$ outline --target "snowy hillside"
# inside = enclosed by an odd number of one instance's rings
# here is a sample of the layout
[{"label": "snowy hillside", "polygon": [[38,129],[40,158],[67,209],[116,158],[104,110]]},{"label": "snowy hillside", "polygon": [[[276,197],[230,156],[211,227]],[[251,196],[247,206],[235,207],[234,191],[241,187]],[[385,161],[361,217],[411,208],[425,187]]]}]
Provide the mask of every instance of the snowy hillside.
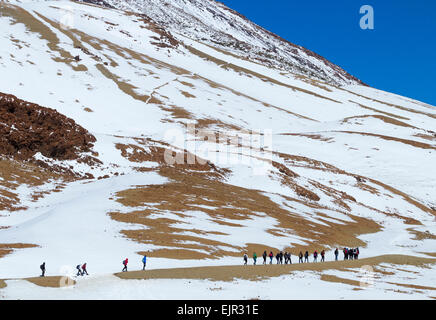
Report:
[{"label": "snowy hillside", "polygon": [[[305,49],[290,44],[260,28],[217,2],[204,0],[178,1],[90,1],[103,4],[67,1],[0,1],[0,76],[0,280],[0,298],[133,298],[170,299],[185,298],[188,274],[193,298],[310,298],[307,286],[319,287],[316,298],[435,298],[436,283],[435,272],[436,208],[435,191],[436,107],[366,86],[340,68]],[[292,252],[294,266],[259,266],[240,270],[243,253],[262,255],[263,250]],[[48,276],[70,276],[78,282],[71,288],[47,288],[48,282],[25,279],[39,275],[39,265],[46,261]],[[313,263],[296,266],[298,252],[327,250],[326,264]],[[363,261],[332,262],[337,246],[341,253],[343,247],[359,247]],[[148,254],[147,269],[157,272],[152,276],[147,273],[120,275],[122,259],[129,258],[129,271],[142,269],[142,254]],[[371,266],[375,283],[370,289],[359,285],[362,267]],[[87,263],[90,277],[75,277],[75,265]],[[303,287],[297,295],[280,289],[292,284]],[[162,289],[168,280],[175,284],[172,293]],[[243,289],[256,287],[254,296],[246,296]],[[144,280],[156,290],[141,290]],[[210,267],[198,272],[187,267]],[[257,276],[265,277],[259,288]],[[223,271],[217,266],[232,266]]]}]

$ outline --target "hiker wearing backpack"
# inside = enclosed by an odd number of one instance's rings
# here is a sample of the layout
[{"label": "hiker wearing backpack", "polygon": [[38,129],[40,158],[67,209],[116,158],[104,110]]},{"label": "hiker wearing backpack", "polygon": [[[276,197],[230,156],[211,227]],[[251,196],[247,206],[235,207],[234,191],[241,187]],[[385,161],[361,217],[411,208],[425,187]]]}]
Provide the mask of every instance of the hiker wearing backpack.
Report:
[{"label": "hiker wearing backpack", "polygon": [[267,264],[266,263],[267,254],[266,249],[262,255],[263,259],[263,265]]},{"label": "hiker wearing backpack", "polygon": [[283,253],[284,252],[280,251],[280,264],[283,264]]},{"label": "hiker wearing backpack", "polygon": [[44,277],[45,276],[46,266],[45,268],[45,263],[44,261],[42,265],[40,265],[40,268],[42,272],[41,277]]},{"label": "hiker wearing backpack", "polygon": [[245,265],[247,265],[248,260],[248,256],[245,252],[243,256],[244,264]]},{"label": "hiker wearing backpack", "polygon": [[271,250],[269,256],[270,260],[270,264],[272,264],[273,258],[274,256]]},{"label": "hiker wearing backpack", "polygon": [[325,260],[325,252],[323,249],[321,252],[321,262],[324,262]]},{"label": "hiker wearing backpack", "polygon": [[276,258],[277,264],[279,264],[280,257],[280,253],[278,252],[277,251]]},{"label": "hiker wearing backpack", "polygon": [[289,252],[287,256],[288,256],[288,263],[291,264],[292,264],[291,257],[291,253]]},{"label": "hiker wearing backpack", "polygon": [[85,275],[89,275],[86,268],[87,268],[87,266],[86,262],[82,265],[81,269],[82,267],[82,275],[87,274]]},{"label": "hiker wearing backpack", "polygon": [[143,266],[143,270],[145,270],[147,257],[145,256],[147,255],[144,255],[142,260]]},{"label": "hiker wearing backpack", "polygon": [[257,257],[257,255],[255,251],[253,254],[253,265],[256,265]]},{"label": "hiker wearing backpack", "polygon": [[83,276],[83,272],[82,272],[80,264],[76,266],[77,272],[76,276]]},{"label": "hiker wearing backpack", "polygon": [[356,248],[355,257],[355,259],[358,259],[359,253],[359,248]]},{"label": "hiker wearing backpack", "polygon": [[318,254],[316,250],[315,250],[313,254],[314,260],[314,262],[317,262],[317,258]]},{"label": "hiker wearing backpack", "polygon": [[335,256],[335,261],[338,261],[338,256],[339,252],[337,247],[334,252]]},{"label": "hiker wearing backpack", "polygon": [[303,261],[306,262],[308,263],[310,261],[308,260],[309,254],[307,250],[304,255],[305,260]]},{"label": "hiker wearing backpack", "polygon": [[300,250],[299,257],[299,263],[303,263],[303,254]]},{"label": "hiker wearing backpack", "polygon": [[128,258],[127,258],[122,262],[124,266],[124,269],[123,267],[122,272],[127,272]]},{"label": "hiker wearing backpack", "polygon": [[344,260],[347,260],[348,258],[348,252],[347,248],[344,248],[343,250],[344,256]]}]

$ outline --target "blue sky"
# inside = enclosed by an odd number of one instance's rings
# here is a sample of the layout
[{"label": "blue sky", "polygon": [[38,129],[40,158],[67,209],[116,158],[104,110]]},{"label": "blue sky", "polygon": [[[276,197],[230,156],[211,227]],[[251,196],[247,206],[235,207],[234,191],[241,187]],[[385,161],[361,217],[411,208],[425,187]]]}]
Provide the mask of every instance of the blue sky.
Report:
[{"label": "blue sky", "polygon": [[[218,0],[231,8],[239,12],[257,24],[293,43],[300,45],[317,53],[343,68],[350,73],[373,87],[413,98],[436,106],[436,0],[379,0],[375,1],[357,0],[302,0]],[[362,15],[358,11],[362,5],[371,5],[374,10],[374,30],[362,30],[358,24]]]}]

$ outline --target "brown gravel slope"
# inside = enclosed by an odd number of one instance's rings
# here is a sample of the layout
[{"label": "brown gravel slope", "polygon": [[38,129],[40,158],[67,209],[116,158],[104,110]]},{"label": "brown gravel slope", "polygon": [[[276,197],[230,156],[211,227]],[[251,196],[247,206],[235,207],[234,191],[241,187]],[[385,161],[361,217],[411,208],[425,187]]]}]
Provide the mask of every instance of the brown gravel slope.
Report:
[{"label": "brown gravel slope", "polygon": [[78,159],[81,152],[90,152],[93,144],[97,140],[87,130],[75,123],[75,121],[59,113],[55,110],[39,106],[39,105],[22,100],[12,95],[0,93],[0,154],[11,156],[24,160],[29,158],[38,152],[49,158],[64,160]]}]

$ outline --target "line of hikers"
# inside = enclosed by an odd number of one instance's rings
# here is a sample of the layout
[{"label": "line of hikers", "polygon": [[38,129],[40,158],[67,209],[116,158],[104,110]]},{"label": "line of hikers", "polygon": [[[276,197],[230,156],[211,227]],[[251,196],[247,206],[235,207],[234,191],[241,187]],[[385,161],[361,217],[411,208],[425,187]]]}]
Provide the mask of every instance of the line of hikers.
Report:
[{"label": "line of hikers", "polygon": [[[291,253],[286,251],[284,254],[282,251],[278,252],[274,255],[271,250],[268,255],[266,249],[262,255],[264,265],[267,264],[267,257],[269,257],[269,264],[272,264],[275,256],[276,261],[276,264],[283,264],[283,262],[286,264],[292,264],[291,257]],[[344,248],[343,251],[344,256],[344,260],[349,260],[358,259],[359,253],[359,248],[354,248],[352,249],[348,248]],[[304,256],[302,251],[298,254],[299,263],[309,263],[309,253],[306,249]],[[317,262],[318,257],[319,253],[315,250],[313,253],[313,262]],[[320,251],[321,262],[325,262],[325,250]],[[255,251],[252,256],[253,260],[253,265],[256,265],[257,261],[257,255]],[[248,256],[245,252],[243,256],[244,265],[247,265],[248,261]],[[335,261],[338,261],[339,250],[337,247],[334,252],[335,257]],[[303,257],[305,258],[303,262]]]},{"label": "line of hikers", "polygon": [[[285,254],[281,251],[274,255],[271,250],[268,255],[266,249],[262,255],[264,265],[267,264],[267,257],[271,258],[270,259],[269,264],[272,264],[274,256],[275,256],[277,264],[283,264],[283,262],[286,264],[292,264],[291,257],[291,253],[286,251]],[[359,253],[359,248],[344,248],[343,251],[344,256],[344,260],[349,260],[358,259]],[[76,265],[77,272],[76,276],[89,275],[87,271],[87,264],[85,263],[82,265]],[[304,256],[301,250],[298,256],[299,260],[299,263],[309,263],[309,253],[306,249]],[[127,272],[128,258],[122,261],[123,267],[122,272]],[[39,266],[42,272],[41,277],[44,277],[46,271],[45,262]],[[318,252],[315,250],[313,254],[313,262],[317,262],[318,256]],[[321,262],[325,262],[325,250],[320,251],[321,258]],[[142,259],[143,266],[143,270],[145,270],[147,258],[145,254]],[[257,255],[255,251],[253,254],[253,265],[256,265],[257,259]],[[245,266],[248,262],[248,256],[245,252],[243,258]],[[339,251],[337,247],[334,252],[336,262],[338,259]]]},{"label": "line of hikers", "polygon": [[86,263],[85,263],[81,266],[80,264],[76,266],[76,268],[78,271],[76,275],[77,276],[84,276],[84,274],[89,275],[86,268]]},{"label": "line of hikers", "polygon": [[[80,276],[89,275],[87,271],[87,263],[82,264],[84,265],[80,265],[80,264],[76,266],[77,272],[76,276]],[[40,277],[44,277],[45,275],[46,269],[45,262],[42,262],[44,263],[40,265],[40,268],[42,273]],[[126,259],[122,261],[123,266],[122,272],[127,272],[128,258],[126,258]],[[145,270],[147,258],[145,254],[142,259],[143,267],[142,271],[143,270]]]}]

